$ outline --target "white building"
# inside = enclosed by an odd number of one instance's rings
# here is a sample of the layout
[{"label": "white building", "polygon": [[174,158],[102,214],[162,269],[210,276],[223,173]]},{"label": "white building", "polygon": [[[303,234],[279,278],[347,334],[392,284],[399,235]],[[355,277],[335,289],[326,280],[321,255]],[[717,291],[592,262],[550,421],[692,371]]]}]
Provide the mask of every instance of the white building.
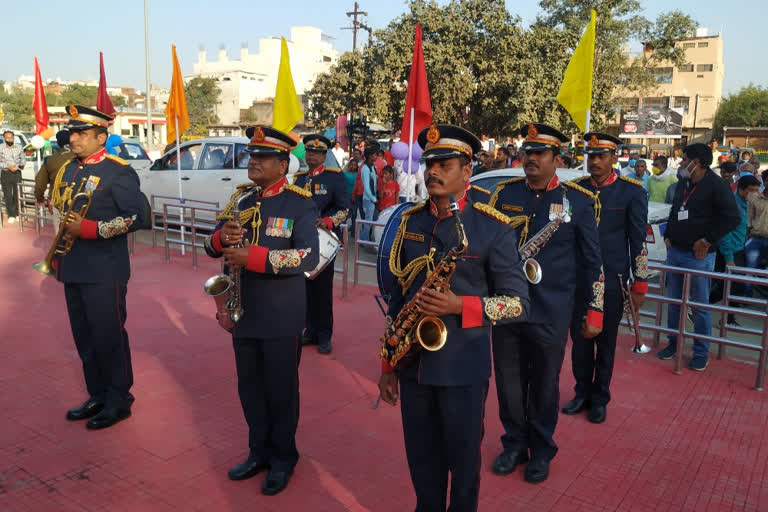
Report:
[{"label": "white building", "polygon": [[[272,37],[259,40],[257,54],[250,54],[247,45],[240,49],[239,60],[230,60],[226,49],[219,49],[217,61],[208,61],[206,51],[201,49],[192,75],[186,76],[186,80],[196,77],[215,78],[221,91],[217,114],[221,125],[238,125],[240,121],[240,110],[250,108],[254,101],[274,98],[281,52],[281,37]],[[338,50],[334,48],[331,38],[322,33],[321,29],[308,26],[291,28],[290,37],[287,41],[290,58],[292,74],[297,94],[301,95],[310,89],[319,74],[327,71],[338,59]]]}]

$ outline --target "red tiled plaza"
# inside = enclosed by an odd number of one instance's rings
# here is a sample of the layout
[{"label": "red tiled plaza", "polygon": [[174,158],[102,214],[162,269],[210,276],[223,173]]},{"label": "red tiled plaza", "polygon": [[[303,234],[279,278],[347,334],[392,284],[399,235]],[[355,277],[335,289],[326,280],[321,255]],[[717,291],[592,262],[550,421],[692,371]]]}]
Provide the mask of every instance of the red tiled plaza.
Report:
[{"label": "red tiled plaza", "polygon": [[[128,291],[128,327],[135,375],[133,417],[104,431],[86,431],[83,422],[66,422],[64,412],[86,398],[80,363],[71,337],[61,283],[33,272],[32,263],[41,259],[52,238],[5,227],[0,232],[0,483],[0,510],[5,511],[319,511],[410,511],[416,505],[405,458],[399,410],[384,404],[374,411],[379,366],[376,355],[382,317],[372,297],[373,287],[355,287],[344,301],[337,292],[334,347],[331,357],[318,355],[314,347],[305,348],[300,367],[301,415],[297,439],[301,457],[288,489],[274,498],[260,495],[262,475],[243,482],[228,481],[226,470],[247,455],[247,430],[237,396],[232,343],[213,318],[213,302],[201,292],[204,279],[218,271],[219,264],[202,255],[200,269],[193,270],[188,256],[165,265],[161,250],[137,243]],[[671,363],[630,353],[631,341],[625,336],[618,349],[608,421],[600,426],[588,423],[584,415],[560,417],[556,438],[561,448],[546,482],[534,486],[523,481],[521,468],[506,478],[490,473],[491,462],[499,450],[501,427],[493,388],[487,403],[480,510],[639,511],[768,511],[768,398],[753,389],[754,364],[713,359],[707,371],[673,375]],[[561,378],[561,402],[572,397],[571,361],[567,356]]]}]

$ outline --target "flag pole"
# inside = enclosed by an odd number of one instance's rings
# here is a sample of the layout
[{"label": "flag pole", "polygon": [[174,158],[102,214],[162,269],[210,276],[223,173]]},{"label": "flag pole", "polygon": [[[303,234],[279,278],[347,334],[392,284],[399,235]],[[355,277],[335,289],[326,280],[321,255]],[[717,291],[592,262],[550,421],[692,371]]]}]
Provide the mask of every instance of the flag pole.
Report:
[{"label": "flag pole", "polygon": [[[181,178],[181,166],[180,143],[179,134],[178,115],[174,114],[176,145],[177,167],[177,175],[179,198],[180,203],[183,204],[184,202]],[[184,209],[180,207],[181,237],[181,252],[182,256],[185,255],[185,248],[184,244],[185,236],[185,230],[183,225],[184,219]]]},{"label": "flag pole", "polygon": [[410,202],[412,197],[412,190],[413,169],[411,168],[412,164],[412,156],[413,134],[413,130],[415,107],[411,107],[410,112],[409,137],[408,168],[409,175],[408,176],[408,188],[407,201]]}]

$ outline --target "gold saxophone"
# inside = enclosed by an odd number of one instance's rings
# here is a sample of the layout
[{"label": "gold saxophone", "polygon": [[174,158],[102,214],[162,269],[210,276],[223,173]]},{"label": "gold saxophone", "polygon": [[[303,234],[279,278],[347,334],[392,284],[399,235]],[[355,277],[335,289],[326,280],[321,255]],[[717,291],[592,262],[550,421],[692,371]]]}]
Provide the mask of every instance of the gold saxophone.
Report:
[{"label": "gold saxophone", "polygon": [[546,225],[523,245],[519,250],[520,257],[523,261],[524,272],[527,280],[532,284],[539,284],[544,276],[540,265],[534,258],[552,237],[563,222],[568,223],[571,219],[569,211],[569,204],[563,194],[563,206],[562,211],[550,217],[550,222]]},{"label": "gold saxophone", "polygon": [[[383,346],[380,353],[380,357],[393,367],[413,348],[416,343],[428,351],[438,351],[444,346],[447,338],[447,329],[443,321],[437,317],[428,316],[423,313],[414,296],[400,311],[392,324],[386,327],[385,333],[381,339]],[[451,210],[455,217],[459,243],[444,256],[424,282],[421,288],[441,291],[447,287],[455,271],[456,265],[469,245],[462,221],[459,215],[459,206],[451,196]]]}]

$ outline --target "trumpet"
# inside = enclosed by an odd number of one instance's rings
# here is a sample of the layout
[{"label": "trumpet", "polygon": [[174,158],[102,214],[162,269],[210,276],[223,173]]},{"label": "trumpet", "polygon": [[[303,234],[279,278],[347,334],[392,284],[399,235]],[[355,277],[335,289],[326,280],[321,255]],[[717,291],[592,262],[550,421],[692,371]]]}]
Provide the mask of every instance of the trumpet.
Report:
[{"label": "trumpet", "polygon": [[[65,237],[66,232],[66,228],[73,220],[73,212],[77,212],[81,217],[85,218],[92,201],[92,191],[86,190],[86,186],[87,178],[82,178],[76,194],[68,201],[68,210],[60,224],[59,229],[43,261],[34,264],[33,268],[37,271],[45,275],[54,275],[54,270],[51,263],[56,254],[65,255],[70,252],[74,243],[74,239]],[[85,201],[78,210],[75,210],[75,205],[80,199]]]},{"label": "trumpet", "polygon": [[623,310],[627,317],[630,328],[635,338],[635,344],[632,350],[633,353],[642,354],[648,353],[651,349],[651,348],[643,343],[642,342],[639,329],[639,315],[635,308],[631,298],[629,283],[619,273],[618,277],[623,301]]}]

